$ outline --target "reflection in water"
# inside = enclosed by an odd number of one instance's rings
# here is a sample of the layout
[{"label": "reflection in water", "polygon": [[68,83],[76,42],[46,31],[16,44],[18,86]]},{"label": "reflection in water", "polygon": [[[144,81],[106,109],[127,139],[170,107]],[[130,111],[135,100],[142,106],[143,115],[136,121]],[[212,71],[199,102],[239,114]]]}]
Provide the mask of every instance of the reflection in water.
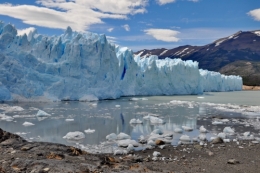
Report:
[{"label": "reflection in water", "polygon": [[[134,139],[136,140],[142,135],[147,136],[155,129],[160,129],[166,132],[173,132],[175,128],[180,128],[183,126],[187,126],[196,130],[189,132],[185,132],[182,134],[187,134],[192,137],[198,136],[199,134],[198,128],[202,125],[214,133],[217,133],[223,130],[224,126],[212,126],[211,122],[211,117],[217,116],[228,117],[232,118],[241,116],[241,113],[233,112],[221,112],[219,108],[215,109],[211,105],[201,103],[202,98],[195,101],[192,100],[188,102],[169,102],[177,98],[196,99],[198,96],[159,97],[148,97],[148,100],[129,101],[129,98],[123,98],[116,100],[93,102],[65,102],[43,103],[10,103],[9,106],[20,106],[25,110],[19,111],[12,111],[4,109],[4,104],[0,105],[0,114],[3,114],[14,117],[14,121],[9,122],[1,120],[0,123],[0,127],[10,132],[17,133],[17,132],[28,140],[35,141],[42,141],[67,144],[67,145],[71,145],[71,141],[67,141],[61,137],[65,136],[69,132],[78,131],[83,132],[87,129],[95,129],[95,132],[91,134],[85,134],[85,139],[76,142],[85,145],[95,145],[106,141],[106,135],[113,133],[119,134],[121,132],[128,134]],[[151,124],[149,120],[143,119],[143,116],[152,115],[165,120],[165,124]],[[37,117],[35,116],[38,110],[43,110],[52,115],[49,117]],[[141,124],[132,125],[128,122],[134,118],[139,119],[144,122]],[[172,144],[177,144],[178,141],[181,134],[174,133]],[[26,121],[36,124],[33,126],[25,127],[22,124]],[[74,119],[74,121],[65,122],[65,119]],[[207,138],[208,138],[214,134],[207,134]],[[204,95],[206,100],[208,95]],[[215,96],[209,95],[210,98]]]}]

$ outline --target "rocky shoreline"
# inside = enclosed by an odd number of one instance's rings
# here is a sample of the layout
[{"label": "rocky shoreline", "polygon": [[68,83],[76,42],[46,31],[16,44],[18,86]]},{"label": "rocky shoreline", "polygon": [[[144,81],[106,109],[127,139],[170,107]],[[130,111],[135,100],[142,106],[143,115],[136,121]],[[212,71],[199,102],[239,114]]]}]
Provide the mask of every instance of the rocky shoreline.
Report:
[{"label": "rocky shoreline", "polygon": [[251,86],[243,85],[243,90],[260,90],[260,86]]},{"label": "rocky shoreline", "polygon": [[221,172],[238,173],[247,172],[247,173],[260,171],[260,160],[259,156],[260,152],[260,145],[252,142],[254,141],[243,141],[224,143],[220,139],[217,144],[207,143],[204,145],[195,144],[191,145],[186,145],[158,147],[149,150],[132,152],[131,154],[126,155],[100,154],[92,154],[73,147],[57,144],[42,142],[28,142],[19,136],[2,130],[0,128],[0,172],[7,173],[12,172],[41,173],[45,172],[54,173],[60,172],[69,173],[87,173],[94,172],[92,173],[104,172],[108,173],[113,172],[122,172],[126,173],[131,172],[166,172],[170,173],[199,172],[204,172],[217,173]]}]

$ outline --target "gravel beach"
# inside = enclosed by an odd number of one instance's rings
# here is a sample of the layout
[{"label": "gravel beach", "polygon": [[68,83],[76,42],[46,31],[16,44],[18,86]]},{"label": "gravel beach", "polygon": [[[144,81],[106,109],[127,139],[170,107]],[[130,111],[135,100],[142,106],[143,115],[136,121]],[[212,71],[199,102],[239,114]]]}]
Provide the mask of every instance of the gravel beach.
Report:
[{"label": "gravel beach", "polygon": [[[131,154],[126,155],[100,154],[91,154],[76,148],[59,144],[39,142],[28,142],[17,135],[6,132],[0,129],[0,172],[8,173],[11,172],[24,172],[32,173],[45,172],[54,173],[61,172],[65,173],[70,172],[87,173],[91,172],[95,173],[100,172],[126,172],[155,172],[184,173],[188,172],[229,173],[255,173],[260,171],[260,160],[259,156],[260,152],[260,145],[256,144],[252,141],[243,141],[224,143],[220,140],[218,144],[206,143],[206,145],[201,145],[197,143],[191,145],[167,146],[159,146],[149,150],[132,152]],[[153,154],[159,155],[154,158]]]}]

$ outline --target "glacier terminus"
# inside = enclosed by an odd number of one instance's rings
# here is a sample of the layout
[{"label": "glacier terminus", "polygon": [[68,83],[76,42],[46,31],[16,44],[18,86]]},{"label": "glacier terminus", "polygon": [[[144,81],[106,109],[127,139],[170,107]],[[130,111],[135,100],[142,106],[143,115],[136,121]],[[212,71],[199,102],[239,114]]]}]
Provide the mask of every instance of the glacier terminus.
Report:
[{"label": "glacier terminus", "polygon": [[103,34],[73,32],[69,26],[62,36],[46,36],[38,34],[36,31],[21,36],[17,35],[17,30],[13,25],[0,22],[0,101],[52,101],[71,100],[88,101],[106,99],[115,99],[123,96],[146,95],[192,95],[200,94],[211,91],[233,91],[242,90],[242,78],[238,76],[226,76],[219,73],[205,70],[199,70],[197,62],[189,61],[183,61],[180,59],[169,59],[159,60],[157,56],[152,56],[145,58],[134,56],[132,50],[110,43]]}]

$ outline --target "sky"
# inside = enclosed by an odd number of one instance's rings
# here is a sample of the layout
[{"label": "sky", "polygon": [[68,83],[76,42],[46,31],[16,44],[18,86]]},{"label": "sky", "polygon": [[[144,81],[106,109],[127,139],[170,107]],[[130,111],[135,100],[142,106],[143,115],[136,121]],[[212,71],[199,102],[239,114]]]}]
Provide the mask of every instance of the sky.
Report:
[{"label": "sky", "polygon": [[260,0],[7,0],[0,0],[0,21],[15,25],[20,35],[36,29],[39,34],[43,34],[51,36],[63,34],[68,25],[75,31],[82,32],[94,32],[100,34],[105,34],[110,41],[121,46],[125,46],[131,48],[134,52],[143,49],[168,48],[172,48],[184,45],[203,45],[208,44],[220,38],[228,36],[240,31],[260,30]]}]

